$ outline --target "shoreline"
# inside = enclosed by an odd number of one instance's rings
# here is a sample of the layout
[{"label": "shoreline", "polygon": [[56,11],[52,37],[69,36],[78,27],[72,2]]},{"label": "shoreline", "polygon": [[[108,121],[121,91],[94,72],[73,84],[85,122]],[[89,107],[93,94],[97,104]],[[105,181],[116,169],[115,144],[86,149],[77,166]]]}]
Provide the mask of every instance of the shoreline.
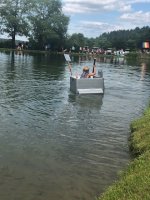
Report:
[{"label": "shoreline", "polygon": [[131,134],[130,138],[129,139],[129,147],[131,152],[134,156],[133,160],[129,162],[128,166],[120,173],[119,178],[119,179],[112,184],[101,196],[96,199],[99,200],[142,200],[140,199],[149,200],[150,198],[150,189],[149,191],[150,185],[150,103],[149,105],[145,110],[142,116],[139,118],[132,121],[130,126]]},{"label": "shoreline", "polygon": [[[143,54],[135,52],[131,52],[127,55],[118,55],[110,54],[112,55],[102,54],[95,54],[97,53],[91,54],[86,53],[70,52],[72,53],[65,52],[71,55],[78,56],[92,56],[102,58],[127,58],[131,59],[129,58],[142,59],[150,59],[150,54],[147,54],[143,53]],[[19,52],[23,54],[26,53],[31,53],[46,54],[55,55],[53,54],[58,55],[62,55],[65,53],[63,52],[52,51],[38,50],[25,49],[21,50],[5,48],[0,48],[0,51],[3,52],[10,52],[19,53]]]}]

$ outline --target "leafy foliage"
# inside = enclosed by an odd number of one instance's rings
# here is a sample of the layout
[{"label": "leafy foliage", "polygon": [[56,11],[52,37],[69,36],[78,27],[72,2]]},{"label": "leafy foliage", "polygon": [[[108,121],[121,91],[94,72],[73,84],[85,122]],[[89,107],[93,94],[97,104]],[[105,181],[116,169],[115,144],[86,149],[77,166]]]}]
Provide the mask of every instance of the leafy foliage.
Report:
[{"label": "leafy foliage", "polygon": [[44,49],[43,48],[45,44],[49,44],[55,48],[54,45],[58,46],[58,42],[61,45],[63,39],[65,38],[69,21],[69,18],[65,16],[62,12],[62,6],[60,1],[58,0],[52,0],[54,1],[46,0],[34,0],[34,6],[32,12],[29,17],[30,22],[32,26],[30,38],[30,41],[35,41],[38,45],[39,50],[40,49]]},{"label": "leafy foliage", "polygon": [[67,43],[71,48],[72,43],[76,43],[78,47],[79,46],[89,46],[89,48],[92,48],[94,46],[105,49],[109,48],[113,48],[117,50],[122,49],[129,49],[134,50],[143,48],[142,47],[142,42],[149,41],[150,41],[150,27],[146,26],[147,27],[139,28],[138,27],[132,30],[123,30],[113,31],[109,33],[104,33],[98,37],[94,38],[86,38],[82,33],[82,42],[79,43],[81,33],[76,34],[72,34],[72,36],[68,37]]},{"label": "leafy foliage", "polygon": [[15,36],[18,35],[22,36],[23,35],[27,36],[28,34],[28,28],[29,30],[28,22],[26,16],[27,13],[30,6],[30,1],[28,0],[1,0],[0,13],[0,32],[3,33],[8,33],[8,37],[9,35],[12,39],[12,48],[16,47],[15,46]]},{"label": "leafy foliage", "polygon": [[58,47],[63,41],[66,35],[67,30],[69,21],[69,17],[66,17],[62,12],[62,4],[60,0],[1,0],[0,7],[0,33],[7,33],[12,39],[12,47],[15,48],[15,39],[16,35],[24,36],[28,36],[31,43],[35,44],[36,48],[42,49],[45,44],[51,44],[52,46],[56,45]]}]

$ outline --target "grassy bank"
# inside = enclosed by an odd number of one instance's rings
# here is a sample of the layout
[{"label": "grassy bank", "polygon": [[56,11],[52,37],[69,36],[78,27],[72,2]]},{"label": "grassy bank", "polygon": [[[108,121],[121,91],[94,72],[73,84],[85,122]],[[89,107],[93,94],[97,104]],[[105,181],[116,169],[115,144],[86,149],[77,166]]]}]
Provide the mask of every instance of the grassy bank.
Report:
[{"label": "grassy bank", "polygon": [[136,120],[131,123],[131,136],[129,140],[130,148],[132,152],[135,156],[135,159],[131,162],[130,162],[128,166],[120,175],[120,179],[117,181],[110,187],[107,190],[103,195],[97,199],[100,200],[150,200],[150,107],[148,107],[141,118]]}]

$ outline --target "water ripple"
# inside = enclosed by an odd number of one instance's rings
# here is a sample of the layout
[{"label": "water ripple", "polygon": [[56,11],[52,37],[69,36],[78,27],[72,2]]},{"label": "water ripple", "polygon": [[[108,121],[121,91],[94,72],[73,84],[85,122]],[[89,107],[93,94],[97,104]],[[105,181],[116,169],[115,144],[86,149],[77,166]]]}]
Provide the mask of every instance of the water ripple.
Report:
[{"label": "water ripple", "polygon": [[[70,200],[83,199],[90,200],[100,193],[117,178],[117,172],[126,166],[130,158],[128,146],[128,137],[130,133],[129,126],[132,119],[142,114],[148,102],[150,94],[150,77],[149,68],[143,75],[139,66],[121,65],[106,63],[97,63],[97,69],[102,69],[105,79],[105,91],[104,95],[92,95],[80,96],[72,94],[69,90],[69,78],[70,74],[67,65],[61,55],[57,57],[53,56],[19,55],[0,53],[0,114],[1,118],[0,125],[0,155],[1,161],[0,168],[1,184],[0,193],[4,200],[10,200],[10,196],[22,200],[35,198],[41,200],[54,199]],[[82,67],[85,63],[92,67],[92,60],[87,60],[80,63],[75,63],[72,67],[73,74],[82,71]]]}]

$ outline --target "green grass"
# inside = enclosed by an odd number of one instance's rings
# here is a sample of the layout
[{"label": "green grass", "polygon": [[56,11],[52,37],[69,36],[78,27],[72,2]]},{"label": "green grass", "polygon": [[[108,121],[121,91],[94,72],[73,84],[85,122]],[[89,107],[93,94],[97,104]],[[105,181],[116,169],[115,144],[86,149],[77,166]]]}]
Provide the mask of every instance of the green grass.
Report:
[{"label": "green grass", "polygon": [[148,150],[150,150],[150,106],[144,113],[142,117],[136,120],[131,123],[131,131],[132,133],[130,139],[130,148],[133,153],[137,155],[141,154]]},{"label": "green grass", "polygon": [[134,155],[136,155],[135,159],[129,163],[128,167],[122,172],[121,172],[119,180],[117,181],[104,192],[98,199],[99,200],[150,200],[150,107],[148,107],[144,113],[142,117],[136,120],[131,123],[131,136],[129,140],[129,145],[131,150]]}]

